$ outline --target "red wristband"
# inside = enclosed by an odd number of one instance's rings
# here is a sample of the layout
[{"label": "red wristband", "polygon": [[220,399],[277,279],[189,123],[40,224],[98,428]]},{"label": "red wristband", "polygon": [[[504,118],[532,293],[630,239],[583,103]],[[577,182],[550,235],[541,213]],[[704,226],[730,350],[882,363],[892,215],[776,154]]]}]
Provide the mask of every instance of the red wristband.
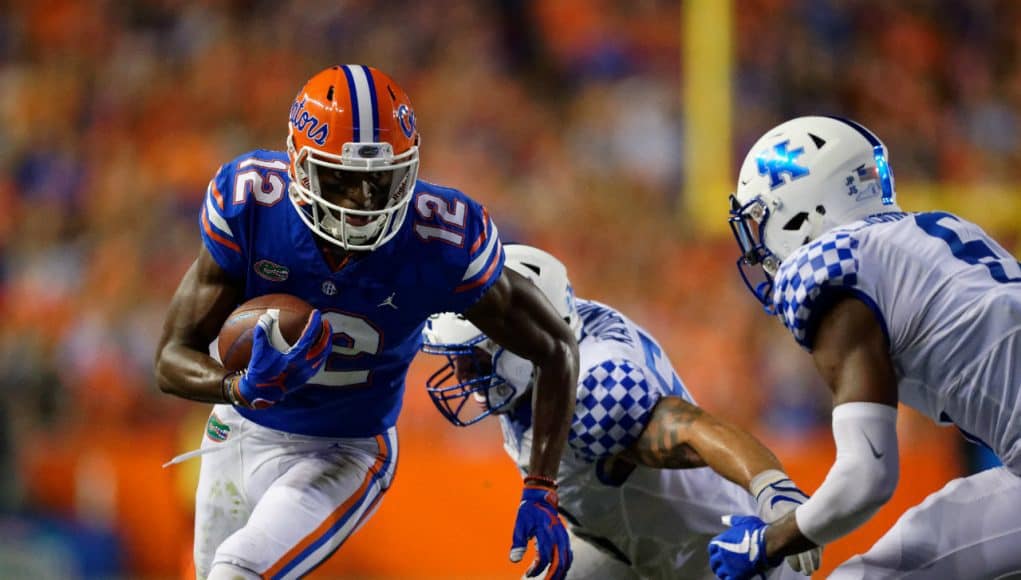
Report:
[{"label": "red wristband", "polygon": [[555,479],[549,477],[534,475],[529,475],[524,478],[524,483],[526,486],[535,485],[555,490],[559,487]]}]

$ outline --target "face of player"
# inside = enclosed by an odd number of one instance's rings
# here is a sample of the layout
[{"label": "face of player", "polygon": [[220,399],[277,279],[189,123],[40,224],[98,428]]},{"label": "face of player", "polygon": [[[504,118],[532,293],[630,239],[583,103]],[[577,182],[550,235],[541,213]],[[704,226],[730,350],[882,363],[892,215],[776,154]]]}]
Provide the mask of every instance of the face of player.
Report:
[{"label": "face of player", "polygon": [[492,358],[489,354],[480,348],[475,347],[472,354],[462,354],[454,357],[454,363],[457,380],[462,383],[482,377],[487,377],[493,374]]},{"label": "face of player", "polygon": [[[383,209],[387,204],[393,177],[393,171],[368,172],[348,171],[319,167],[318,178],[321,194],[326,201],[346,209],[375,211]],[[354,226],[362,226],[368,223],[372,218],[368,216],[346,215],[346,222]]]}]

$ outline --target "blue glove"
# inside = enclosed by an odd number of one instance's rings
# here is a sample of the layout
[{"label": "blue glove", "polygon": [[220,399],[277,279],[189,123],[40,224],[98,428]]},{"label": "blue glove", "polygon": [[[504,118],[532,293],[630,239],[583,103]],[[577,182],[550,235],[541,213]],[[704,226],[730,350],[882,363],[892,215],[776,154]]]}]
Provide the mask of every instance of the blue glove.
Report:
[{"label": "blue glove", "polygon": [[535,577],[548,568],[545,580],[560,580],[564,578],[572,562],[573,557],[567,532],[557,512],[558,497],[554,489],[544,486],[527,483],[524,488],[515,523],[510,558],[511,562],[520,562],[525,552],[529,541],[533,536],[536,541],[537,556],[526,572],[526,577]]},{"label": "blue glove", "polygon": [[729,515],[723,517],[723,523],[732,527],[713,538],[708,547],[710,566],[715,575],[722,580],[744,580],[759,576],[765,578],[764,571],[779,565],[783,560],[782,556],[769,560],[766,555],[765,532],[767,524],[756,516],[735,516]]},{"label": "blue glove", "polygon": [[243,373],[232,391],[232,403],[254,409],[263,409],[273,406],[291,392],[302,387],[317,372],[331,352],[332,340],[332,329],[328,321],[322,318],[319,310],[314,310],[310,316],[302,335],[294,345],[288,347],[279,332],[276,312],[269,311],[261,315],[253,332],[252,353],[247,370]]}]

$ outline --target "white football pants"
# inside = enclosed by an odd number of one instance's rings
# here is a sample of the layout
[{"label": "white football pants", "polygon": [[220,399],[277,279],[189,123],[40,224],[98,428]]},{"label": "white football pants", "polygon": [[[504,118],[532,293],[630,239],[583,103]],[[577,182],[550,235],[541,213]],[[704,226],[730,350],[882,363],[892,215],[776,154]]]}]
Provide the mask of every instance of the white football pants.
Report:
[{"label": "white football pants", "polygon": [[[574,535],[568,527],[573,555],[573,563],[566,576],[566,580],[664,580],[680,578],[695,580],[716,580],[716,577],[708,567],[708,545],[705,546],[704,569],[697,577],[692,577],[689,572],[683,574],[678,572],[677,568],[688,566],[690,571],[690,560],[703,555],[690,555],[675,562],[676,566],[672,566],[665,562],[654,576],[643,577],[624,562],[589,542]],[[785,563],[767,573],[768,580],[807,580],[807,577],[797,573]]]},{"label": "white football pants", "polygon": [[298,578],[322,563],[372,515],[393,477],[397,459],[397,439],[395,427],[373,438],[339,439],[295,435],[263,427],[243,418],[230,405],[215,405],[202,442],[202,461],[196,499],[194,558],[197,578],[205,579],[214,562],[226,562],[267,578]]},{"label": "white football pants", "polygon": [[1002,466],[951,481],[943,488],[927,497],[921,504],[906,511],[896,523],[867,553],[851,558],[832,573],[830,579],[846,580],[859,579],[953,579],[957,580],[1021,578],[1021,478]]}]

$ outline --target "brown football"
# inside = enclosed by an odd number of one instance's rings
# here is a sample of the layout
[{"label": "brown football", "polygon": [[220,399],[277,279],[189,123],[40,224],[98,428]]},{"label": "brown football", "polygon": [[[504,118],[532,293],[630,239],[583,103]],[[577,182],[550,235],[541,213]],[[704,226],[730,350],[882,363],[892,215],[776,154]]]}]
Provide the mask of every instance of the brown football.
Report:
[{"label": "brown football", "polygon": [[269,309],[277,309],[279,313],[279,328],[284,339],[289,344],[293,344],[299,339],[314,308],[304,300],[293,295],[276,293],[259,296],[246,301],[235,309],[223,324],[218,336],[218,351],[223,367],[233,371],[246,369],[251,355],[253,332],[260,316]]}]

